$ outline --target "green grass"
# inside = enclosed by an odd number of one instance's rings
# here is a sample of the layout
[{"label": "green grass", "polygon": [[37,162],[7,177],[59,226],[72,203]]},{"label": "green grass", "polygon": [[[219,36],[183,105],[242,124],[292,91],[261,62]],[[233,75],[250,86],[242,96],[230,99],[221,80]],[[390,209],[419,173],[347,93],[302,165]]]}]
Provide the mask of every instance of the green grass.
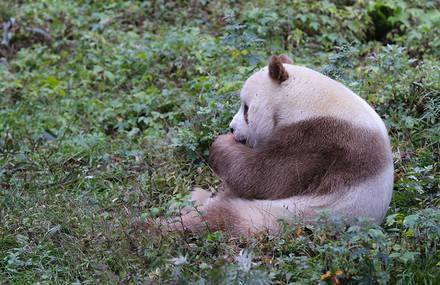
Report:
[{"label": "green grass", "polygon": [[[5,45],[0,46],[0,282],[13,284],[46,283],[99,284],[103,283],[184,284],[266,284],[333,284],[337,281],[343,284],[436,284],[440,278],[440,160],[440,15],[436,1],[298,1],[152,1],[90,1],[23,0],[0,2],[0,23],[16,20]],[[321,223],[287,228],[279,237],[261,234],[251,238],[231,239],[221,231],[197,236],[174,234],[163,235],[137,227],[140,218],[164,212],[172,199],[182,199],[193,187],[216,188],[220,183],[207,164],[210,144],[218,134],[226,133],[228,124],[239,105],[239,91],[244,80],[258,68],[265,65],[270,54],[286,53],[298,64],[314,68],[344,83],[372,104],[384,120],[390,132],[396,170],[394,194],[388,215],[382,225],[345,228],[341,223],[324,227],[327,216],[323,214]]]}]

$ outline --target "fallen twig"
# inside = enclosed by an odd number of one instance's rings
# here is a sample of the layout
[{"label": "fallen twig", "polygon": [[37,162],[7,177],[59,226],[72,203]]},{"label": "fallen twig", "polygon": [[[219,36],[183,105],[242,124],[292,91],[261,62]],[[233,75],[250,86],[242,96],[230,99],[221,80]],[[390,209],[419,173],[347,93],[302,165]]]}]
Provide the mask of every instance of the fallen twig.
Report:
[{"label": "fallen twig", "polygon": [[41,35],[47,40],[50,42],[53,42],[53,39],[50,33],[42,28],[27,26],[17,21],[12,17],[7,22],[3,24],[3,39],[1,43],[1,44],[9,48],[10,41],[13,35],[13,33],[9,31],[15,26],[22,28],[33,33]]},{"label": "fallen twig", "polygon": [[1,43],[7,47],[9,47],[9,42],[12,37],[12,33],[9,32],[10,29],[14,26],[15,22],[15,18],[9,18],[11,19],[7,22],[3,24],[3,39]]}]

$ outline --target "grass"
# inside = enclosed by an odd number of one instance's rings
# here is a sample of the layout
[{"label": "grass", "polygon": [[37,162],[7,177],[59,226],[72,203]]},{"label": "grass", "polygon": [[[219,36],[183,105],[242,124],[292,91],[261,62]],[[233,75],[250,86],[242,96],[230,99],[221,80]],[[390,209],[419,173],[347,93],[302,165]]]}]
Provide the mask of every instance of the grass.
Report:
[{"label": "grass", "polygon": [[[366,3],[355,1],[270,1],[266,3],[241,1],[152,1],[24,1],[0,2],[0,23],[15,22],[0,49],[0,271],[0,283],[13,284],[46,283],[72,283],[79,284],[114,283],[279,284],[371,284],[436,284],[440,278],[440,254],[438,242],[440,234],[440,124],[439,13],[436,1],[370,1]],[[344,228],[340,223],[325,227],[326,213],[320,217],[322,224],[289,226],[278,236],[260,234],[251,238],[230,238],[221,231],[197,236],[149,232],[136,226],[141,216],[153,217],[167,210],[171,199],[182,199],[194,187],[215,188],[221,183],[206,163],[210,144],[218,134],[227,132],[227,126],[239,104],[238,94],[243,81],[254,71],[265,64],[270,54],[287,53],[298,64],[319,70],[344,83],[374,106],[389,128],[395,163],[395,189],[388,215],[382,225]]]}]

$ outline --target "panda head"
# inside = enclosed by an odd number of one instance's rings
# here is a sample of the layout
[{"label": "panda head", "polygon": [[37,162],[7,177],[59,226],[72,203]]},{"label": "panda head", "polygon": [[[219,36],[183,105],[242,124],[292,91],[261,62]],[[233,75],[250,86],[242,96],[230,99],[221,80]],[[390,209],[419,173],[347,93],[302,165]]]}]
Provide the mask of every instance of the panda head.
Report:
[{"label": "panda head", "polygon": [[244,84],[240,94],[241,100],[241,104],[240,108],[233,118],[229,126],[238,141],[250,147],[256,147],[262,144],[274,131],[282,118],[280,111],[282,107],[279,103],[284,94],[287,96],[286,88],[293,79],[289,74],[285,68],[285,64],[292,64],[292,60],[285,55],[272,56],[270,60],[269,65],[252,75]]}]

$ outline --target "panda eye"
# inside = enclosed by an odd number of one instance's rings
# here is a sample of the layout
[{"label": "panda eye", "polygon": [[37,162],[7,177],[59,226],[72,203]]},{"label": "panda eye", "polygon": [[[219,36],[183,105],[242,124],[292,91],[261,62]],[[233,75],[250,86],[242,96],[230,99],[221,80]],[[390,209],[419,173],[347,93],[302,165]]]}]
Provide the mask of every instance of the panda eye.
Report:
[{"label": "panda eye", "polygon": [[247,104],[244,104],[244,118],[246,123],[248,124],[248,112],[249,108]]}]

